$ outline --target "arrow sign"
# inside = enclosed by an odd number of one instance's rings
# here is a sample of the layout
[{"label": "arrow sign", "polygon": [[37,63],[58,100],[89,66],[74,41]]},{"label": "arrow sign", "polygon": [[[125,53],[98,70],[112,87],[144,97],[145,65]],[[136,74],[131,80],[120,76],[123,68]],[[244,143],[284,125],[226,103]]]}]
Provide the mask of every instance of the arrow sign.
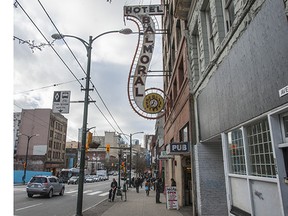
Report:
[{"label": "arrow sign", "polygon": [[65,113],[69,113],[70,101],[70,91],[55,91],[53,97],[53,113],[60,113],[64,114]]}]

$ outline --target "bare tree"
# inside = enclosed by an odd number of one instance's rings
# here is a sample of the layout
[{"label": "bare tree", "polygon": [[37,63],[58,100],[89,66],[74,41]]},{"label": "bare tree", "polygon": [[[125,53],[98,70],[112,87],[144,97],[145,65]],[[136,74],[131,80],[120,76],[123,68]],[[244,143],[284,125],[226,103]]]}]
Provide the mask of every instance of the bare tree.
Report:
[{"label": "bare tree", "polygon": [[133,158],[133,160],[132,164],[134,165],[135,169],[135,173],[140,174],[144,173],[144,172],[146,169],[146,164],[145,155],[137,153],[136,154]]}]

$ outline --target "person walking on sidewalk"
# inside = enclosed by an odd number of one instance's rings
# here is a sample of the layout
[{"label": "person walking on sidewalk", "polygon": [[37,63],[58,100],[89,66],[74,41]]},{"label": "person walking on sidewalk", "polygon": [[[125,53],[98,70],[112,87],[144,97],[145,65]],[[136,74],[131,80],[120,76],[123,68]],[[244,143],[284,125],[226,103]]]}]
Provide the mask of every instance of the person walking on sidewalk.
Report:
[{"label": "person walking on sidewalk", "polygon": [[140,179],[138,176],[135,181],[135,184],[136,192],[139,193]]},{"label": "person walking on sidewalk", "polygon": [[145,183],[145,188],[146,196],[149,196],[150,186],[150,181],[148,178]]},{"label": "person walking on sidewalk", "polygon": [[156,194],[156,203],[161,203],[160,200],[160,193],[163,192],[163,185],[162,178],[157,177],[156,182],[155,180]]},{"label": "person walking on sidewalk", "polygon": [[109,191],[109,197],[108,201],[111,202],[112,201],[113,202],[115,198],[115,194],[117,189],[117,183],[115,178],[113,178],[113,182],[112,180],[110,187],[111,185],[111,189]]}]

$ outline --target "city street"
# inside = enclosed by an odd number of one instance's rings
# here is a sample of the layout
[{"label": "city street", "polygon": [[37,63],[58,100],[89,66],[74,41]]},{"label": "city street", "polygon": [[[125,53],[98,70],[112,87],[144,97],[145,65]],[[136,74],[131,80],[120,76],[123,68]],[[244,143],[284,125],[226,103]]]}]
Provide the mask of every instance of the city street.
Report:
[{"label": "city street", "polygon": [[[77,201],[77,197],[78,185],[71,185],[65,184],[65,191],[64,196],[54,196],[50,199],[46,197],[36,195],[29,199],[26,193],[26,186],[23,185],[19,186],[14,186],[14,216],[29,216],[33,215],[50,216],[70,216],[75,215],[76,211]],[[92,183],[84,183],[83,200],[83,211],[106,199],[107,199],[111,181],[112,181],[112,177],[107,181],[98,182]]]}]

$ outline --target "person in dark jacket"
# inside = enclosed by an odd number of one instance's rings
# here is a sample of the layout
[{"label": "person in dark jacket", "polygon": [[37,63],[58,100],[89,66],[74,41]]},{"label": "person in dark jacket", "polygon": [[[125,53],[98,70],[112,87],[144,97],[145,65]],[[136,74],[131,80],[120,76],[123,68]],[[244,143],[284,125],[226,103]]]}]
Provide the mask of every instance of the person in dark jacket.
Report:
[{"label": "person in dark jacket", "polygon": [[176,188],[176,182],[172,177],[171,180],[171,184],[172,188],[174,185]]},{"label": "person in dark jacket", "polygon": [[112,180],[110,187],[111,185],[111,189],[109,191],[109,200],[107,201],[111,202],[112,201],[113,202],[115,198],[115,194],[117,189],[117,183],[115,178],[113,178],[113,182]]},{"label": "person in dark jacket", "polygon": [[136,192],[139,193],[139,187],[141,183],[141,181],[139,177],[137,177],[135,181],[135,184]]},{"label": "person in dark jacket", "polygon": [[155,180],[156,194],[156,203],[161,203],[160,200],[160,193],[163,192],[163,185],[162,178],[157,177],[156,182]]}]

